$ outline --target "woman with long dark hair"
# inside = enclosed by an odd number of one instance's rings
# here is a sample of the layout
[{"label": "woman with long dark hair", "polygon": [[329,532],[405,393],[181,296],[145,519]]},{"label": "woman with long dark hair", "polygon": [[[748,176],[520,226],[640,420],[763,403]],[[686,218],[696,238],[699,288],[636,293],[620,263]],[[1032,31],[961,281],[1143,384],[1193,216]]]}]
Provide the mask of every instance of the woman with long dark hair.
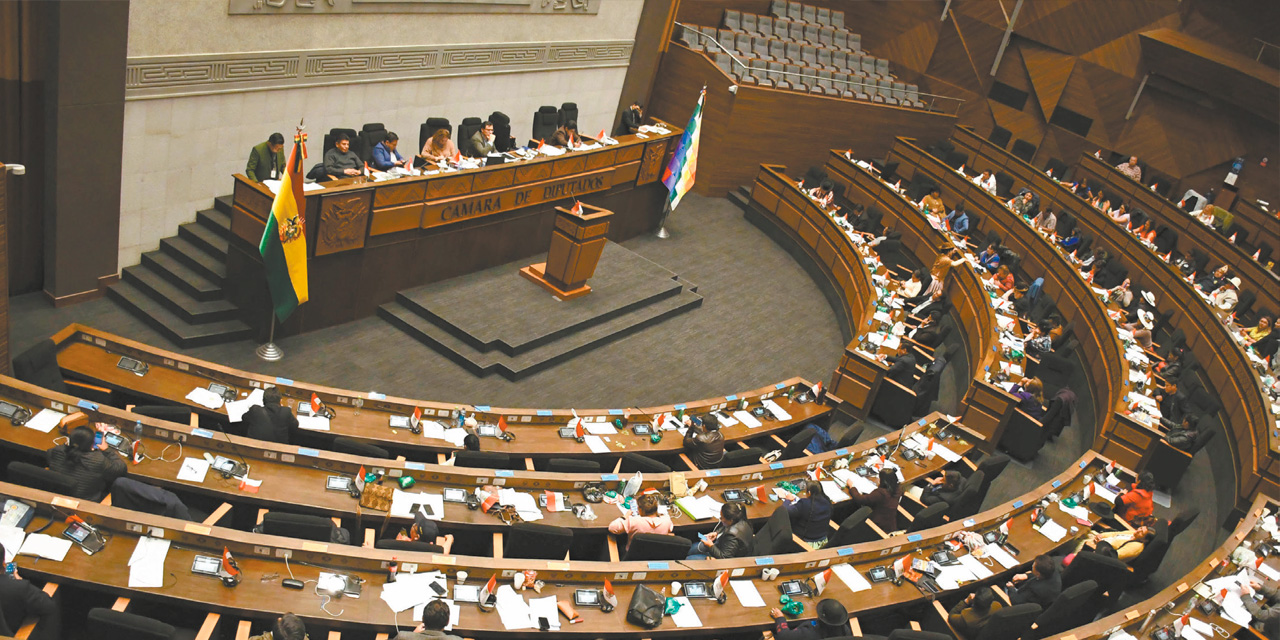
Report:
[{"label": "woman with long dark hair", "polygon": [[[886,533],[897,530],[897,512],[901,496],[901,492],[896,469],[885,468],[880,471],[878,477],[879,486],[873,491],[865,495],[855,490],[850,492],[852,502],[859,506],[870,506],[873,510],[870,520]],[[852,481],[848,484],[852,488]]]}]

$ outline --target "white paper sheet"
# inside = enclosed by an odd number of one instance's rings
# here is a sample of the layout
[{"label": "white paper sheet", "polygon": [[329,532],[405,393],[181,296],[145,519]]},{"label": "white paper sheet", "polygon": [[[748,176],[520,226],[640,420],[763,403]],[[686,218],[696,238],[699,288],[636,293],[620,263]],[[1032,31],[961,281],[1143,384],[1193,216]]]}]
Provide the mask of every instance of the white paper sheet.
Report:
[{"label": "white paper sheet", "polygon": [[184,461],[177,475],[177,479],[187,481],[199,483],[203,483],[211,464],[206,460],[202,458],[194,458],[188,457]]},{"label": "white paper sheet", "polygon": [[[438,583],[448,594],[448,585],[446,576],[437,570],[414,574],[398,573],[396,582],[383,585],[380,597],[393,611],[397,612],[423,605],[433,599],[438,599],[434,590],[430,588],[430,583]],[[420,620],[420,612],[415,618]]]},{"label": "white paper sheet", "polygon": [[[1264,563],[1257,567],[1258,572],[1265,576],[1268,580],[1275,581],[1280,581],[1280,572],[1264,562]],[[6,544],[6,550],[8,547],[7,542]]]},{"label": "white paper sheet", "polygon": [[932,451],[948,463],[953,463],[960,460],[961,456],[945,446],[935,441]]},{"label": "white paper sheet", "polygon": [[55,561],[62,561],[72,544],[71,540],[64,538],[59,538],[43,534],[34,533],[27,536],[19,552],[20,555],[32,555]]},{"label": "white paper sheet", "polygon": [[1007,569],[1017,566],[1020,563],[1010,554],[1006,550],[999,546],[994,544],[989,544],[984,547],[985,553]]},{"label": "white paper sheet", "polygon": [[822,480],[820,483],[826,496],[834,503],[838,503],[849,500],[850,496],[845,492],[840,484],[834,481],[828,480]]},{"label": "white paper sheet", "polygon": [[764,607],[765,603],[759,592],[753,582],[749,580],[730,580],[729,584],[742,607]]},{"label": "white paper sheet", "polygon": [[674,599],[681,605],[678,611],[674,614],[670,616],[677,628],[698,628],[702,627],[701,621],[687,597],[679,596]]},{"label": "white paper sheet", "polygon": [[443,496],[439,494],[403,492],[397,489],[393,489],[393,497],[389,515],[396,517],[413,518],[413,505],[426,505],[430,507],[432,515],[425,515],[430,520],[442,521],[444,508]]},{"label": "white paper sheet", "polygon": [[543,516],[536,499],[533,495],[517,491],[513,489],[502,489],[498,491],[499,504],[513,506],[521,517],[528,522],[541,520]]},{"label": "white paper sheet", "polygon": [[724,411],[720,411],[715,413],[719,420],[721,428],[731,427],[740,423],[729,413]]},{"label": "white paper sheet", "polygon": [[550,630],[559,630],[561,625],[557,606],[557,598],[554,594],[549,596],[540,598],[531,598],[528,602],[530,613],[531,621],[535,627],[539,627],[538,622],[539,618],[547,618]]},{"label": "white paper sheet", "polygon": [[197,387],[187,394],[185,397],[193,402],[211,410],[215,410],[221,408],[224,404],[224,400],[222,396],[202,387]]},{"label": "white paper sheet", "polygon": [[242,421],[243,417],[252,406],[263,406],[263,399],[264,391],[260,388],[253,390],[246,398],[225,403],[225,406],[230,423],[237,423]]},{"label": "white paper sheet", "polygon": [[[605,422],[583,422],[583,427],[585,432],[594,435],[613,435],[619,432],[611,423]],[[571,427],[574,424],[570,422]]]},{"label": "white paper sheet", "polygon": [[847,486],[849,486],[863,495],[869,494],[877,488],[876,485],[869,480],[848,469],[840,469],[832,472],[832,475],[840,480]]},{"label": "white paper sheet", "polygon": [[496,608],[506,630],[537,628],[531,619],[529,607],[524,598],[509,585],[504,584],[498,587],[496,594]]},{"label": "white paper sheet", "polygon": [[44,433],[49,433],[67,414],[45,408],[38,412],[26,422],[24,426]]},{"label": "white paper sheet", "polygon": [[713,518],[718,518],[720,510],[723,504],[711,497],[706,495],[698,497],[688,496],[677,499],[676,502],[677,506],[694,520],[699,520]]},{"label": "white paper sheet", "polygon": [[2,544],[5,550],[4,563],[12,562],[14,558],[22,547],[26,534],[22,529],[15,527],[5,526],[0,528],[0,544]]},{"label": "white paper sheet", "polygon": [[768,399],[763,401],[764,406],[780,420],[791,420],[793,417],[772,399]]},{"label": "white paper sheet", "polygon": [[164,584],[164,565],[170,546],[170,540],[145,536],[139,538],[137,544],[128,564],[130,568],[129,583],[129,588],[162,588]]},{"label": "white paper sheet", "polygon": [[1040,533],[1055,543],[1060,542],[1068,533],[1066,529],[1051,519],[1035,529]]},{"label": "white paper sheet", "polygon": [[743,410],[733,412],[733,417],[747,427],[753,429],[762,426],[761,422],[747,411]]},{"label": "white paper sheet", "polygon": [[610,450],[607,444],[602,440],[600,436],[590,435],[584,435],[584,441],[592,453],[608,453]]},{"label": "white paper sheet", "polygon": [[859,571],[847,563],[830,566],[835,575],[853,592],[857,592],[871,589],[872,585]]},{"label": "white paper sheet", "polygon": [[1118,496],[1115,492],[1113,492],[1098,482],[1094,482],[1094,495],[1099,499],[1104,501],[1109,504],[1112,504]]},{"label": "white paper sheet", "polygon": [[994,575],[993,571],[989,568],[980,560],[971,554],[966,554],[958,558],[961,564],[979,579],[985,579]]},{"label": "white paper sheet", "polygon": [[324,417],[316,416],[298,415],[297,418],[299,428],[304,430],[317,431],[330,431],[330,420]]}]

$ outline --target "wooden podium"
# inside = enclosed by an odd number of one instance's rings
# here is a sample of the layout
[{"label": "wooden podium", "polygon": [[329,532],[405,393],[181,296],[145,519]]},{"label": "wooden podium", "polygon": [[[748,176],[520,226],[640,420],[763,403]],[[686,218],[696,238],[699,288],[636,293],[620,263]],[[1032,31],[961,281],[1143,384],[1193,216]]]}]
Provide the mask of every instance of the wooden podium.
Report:
[{"label": "wooden podium", "polygon": [[581,215],[563,207],[556,207],[557,213],[547,261],[520,268],[521,275],[547,290],[560,300],[570,300],[590,293],[591,287],[585,283],[593,274],[607,240],[606,235],[609,229],[612,211],[581,204]]}]

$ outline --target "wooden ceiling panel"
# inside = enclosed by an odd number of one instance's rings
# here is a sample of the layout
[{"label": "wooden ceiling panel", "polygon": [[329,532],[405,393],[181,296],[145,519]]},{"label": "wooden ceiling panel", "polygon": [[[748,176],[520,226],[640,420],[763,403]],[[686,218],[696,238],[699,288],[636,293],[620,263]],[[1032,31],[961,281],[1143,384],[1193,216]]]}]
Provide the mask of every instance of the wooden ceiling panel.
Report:
[{"label": "wooden ceiling panel", "polygon": [[[1178,0],[1125,0],[1121,2],[1099,2],[1091,0],[1081,0],[1066,5],[1058,10],[1036,17],[1020,15],[1015,30],[1019,35],[1057,49],[1076,55],[1080,55],[1133,31],[1140,27],[1178,11]],[[1023,11],[1030,4],[1039,6],[1039,1],[1024,2]]]},{"label": "wooden ceiling panel", "polygon": [[949,83],[977,90],[984,96],[990,84],[989,70],[999,46],[1002,31],[980,21],[952,12],[952,18],[944,23],[932,53],[926,73]]},{"label": "wooden ceiling panel", "polygon": [[1153,166],[1173,175],[1188,175],[1231,159],[1246,151],[1246,145],[1230,114],[1226,110],[1204,107],[1156,90],[1145,92],[1133,119],[1120,139],[1121,147],[1146,148],[1157,128],[1166,140],[1175,141],[1168,150],[1169,161],[1152,162]]},{"label": "wooden ceiling panel", "polygon": [[[939,32],[943,26],[941,22],[935,20],[921,22],[901,34],[886,41],[878,49],[879,55],[892,61],[892,68],[905,70],[915,75],[922,74],[927,70],[931,57],[939,38]],[[895,71],[895,75],[904,75]]]},{"label": "wooden ceiling panel", "polygon": [[[941,6],[930,2],[892,2],[884,0],[872,0],[856,2],[834,2],[827,5],[845,11],[845,24],[847,29],[861,34],[863,47],[882,57],[886,57],[896,64],[899,60],[884,52],[894,40],[924,23],[940,24]],[[927,49],[920,54],[927,58],[929,53]]]},{"label": "wooden ceiling panel", "polygon": [[1007,106],[991,100],[985,100],[994,118],[996,124],[1009,130],[1012,134],[1013,140],[1022,139],[1038,146],[1046,128],[1044,121],[1037,115],[1030,114],[1025,111],[1017,111]]},{"label": "wooden ceiling panel", "polygon": [[1109,138],[1113,140],[1118,139],[1123,130],[1125,123],[1124,118],[1140,83],[1137,79],[1127,77],[1091,63],[1081,61],[1076,64],[1077,72],[1083,72],[1089,90],[1092,94],[1092,101],[1096,108],[1095,124],[1094,129],[1098,129],[1100,124],[1105,128]]},{"label": "wooden ceiling panel", "polygon": [[1028,76],[1033,87],[1035,96],[1040,105],[1042,113],[1047,116],[1052,114],[1075,66],[1075,58],[1046,48],[1039,47],[1028,42],[1023,44],[1019,48]]}]

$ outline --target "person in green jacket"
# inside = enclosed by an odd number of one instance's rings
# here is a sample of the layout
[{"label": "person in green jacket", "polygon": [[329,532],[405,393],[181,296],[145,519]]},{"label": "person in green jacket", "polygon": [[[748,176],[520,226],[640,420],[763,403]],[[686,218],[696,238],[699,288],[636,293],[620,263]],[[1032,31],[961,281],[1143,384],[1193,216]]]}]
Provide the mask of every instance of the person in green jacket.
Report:
[{"label": "person in green jacket", "polygon": [[253,147],[247,162],[245,174],[249,179],[259,182],[269,179],[281,179],[285,169],[285,157],[283,153],[284,138],[282,134],[277,132],[270,135],[267,141]]}]

